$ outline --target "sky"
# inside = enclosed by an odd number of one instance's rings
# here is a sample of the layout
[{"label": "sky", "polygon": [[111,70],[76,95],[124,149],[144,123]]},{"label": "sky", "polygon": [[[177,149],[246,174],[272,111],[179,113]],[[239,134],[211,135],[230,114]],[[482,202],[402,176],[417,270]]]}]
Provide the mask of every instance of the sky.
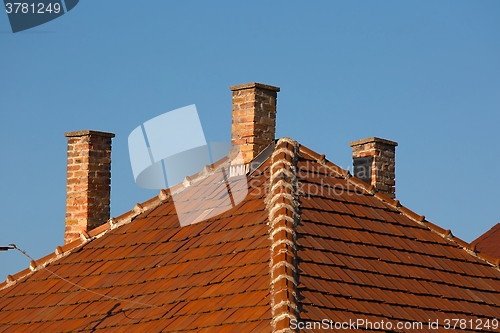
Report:
[{"label": "sky", "polygon": [[[73,10],[57,19],[24,32],[12,33],[7,15],[0,13],[0,246],[14,243],[35,258],[45,256],[63,244],[64,233],[67,132],[88,129],[113,132],[111,215],[118,216],[159,193],[139,188],[134,181],[128,151],[128,135],[140,124],[163,113],[192,104],[196,105],[207,142],[229,141],[231,136],[231,85],[256,82],[279,86],[276,138],[289,136],[343,168],[352,168],[350,141],[375,136],[396,141],[396,195],[403,205],[468,242],[472,241],[500,221],[498,209],[500,120],[500,1],[213,1],[121,1],[81,1]],[[0,280],[29,266],[29,260],[16,251],[0,252]]]}]

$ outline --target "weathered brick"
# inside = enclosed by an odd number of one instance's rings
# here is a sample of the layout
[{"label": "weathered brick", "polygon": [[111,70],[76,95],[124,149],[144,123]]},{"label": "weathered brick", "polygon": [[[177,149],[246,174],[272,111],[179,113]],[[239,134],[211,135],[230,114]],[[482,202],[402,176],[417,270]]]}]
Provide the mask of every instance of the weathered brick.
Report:
[{"label": "weathered brick", "polygon": [[233,119],[232,124],[232,143],[239,146],[244,158],[244,163],[249,163],[264,149],[274,141],[277,97],[278,87],[269,86],[257,83],[251,83],[231,87],[232,93],[232,115]]},{"label": "weathered brick", "polygon": [[373,186],[379,191],[384,193],[394,198],[395,194],[395,152],[396,142],[378,138],[367,139],[351,142],[354,171],[354,175]]},{"label": "weathered brick", "polygon": [[67,186],[65,244],[79,237],[80,232],[90,230],[105,223],[109,219],[110,187],[111,140],[114,134],[110,133],[91,131],[67,132],[68,145]]}]

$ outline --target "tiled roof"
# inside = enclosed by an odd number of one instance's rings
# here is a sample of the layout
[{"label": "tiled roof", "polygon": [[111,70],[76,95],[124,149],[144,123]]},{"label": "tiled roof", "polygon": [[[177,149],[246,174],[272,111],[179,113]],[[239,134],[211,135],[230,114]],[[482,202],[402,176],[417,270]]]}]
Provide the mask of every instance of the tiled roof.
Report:
[{"label": "tiled roof", "polygon": [[378,193],[372,194],[355,177],[347,181],[332,163],[326,162],[317,154],[303,147],[298,162],[300,183],[307,189],[300,206],[302,212],[297,229],[298,237],[300,280],[298,287],[302,304],[301,319],[310,321],[331,318],[344,322],[360,318],[379,323],[383,320],[395,322],[426,322],[437,319],[441,323],[450,318],[485,319],[499,318],[500,310],[500,279],[497,260],[495,268],[483,260],[476,258],[466,243],[402,206],[398,202]]},{"label": "tiled roof", "polygon": [[[63,256],[54,254],[36,262],[40,264],[49,260],[47,267],[53,274],[41,268],[25,277],[29,271],[22,272],[8,279],[17,280],[15,284],[0,291],[0,332],[85,332],[124,331],[147,332],[199,332],[267,331],[271,317],[271,309],[269,305],[269,239],[264,194],[250,196],[244,203],[214,219],[180,228],[169,192],[162,191],[159,197],[137,206],[133,210],[90,232],[88,240],[79,240],[57,249],[60,253],[72,252]],[[216,199],[218,187],[212,181],[213,175],[185,189],[186,197],[205,190],[206,196]],[[216,200],[193,204],[200,213]],[[264,176],[256,176],[255,183],[264,182]]]},{"label": "tiled roof", "polygon": [[500,223],[497,223],[495,226],[472,242],[472,244],[476,246],[476,250],[479,252],[485,253],[496,258],[500,258]]},{"label": "tiled roof", "polygon": [[[473,247],[382,194],[314,152],[290,139],[280,139],[265,162],[248,176],[249,192],[244,201],[229,210],[214,206],[220,196],[220,188],[213,173],[204,173],[159,195],[63,247],[57,247],[55,253],[31,263],[31,267],[7,279],[0,287],[0,332],[291,332],[297,320],[311,324],[326,319],[340,323],[362,319],[373,323],[422,322],[427,326],[429,320],[444,325],[446,319],[492,320],[500,315],[500,278],[499,261],[487,254],[475,253]],[[202,214],[208,209],[219,209],[221,214],[202,222],[180,228],[170,193],[179,193],[186,198],[198,197],[197,201],[189,203],[193,214]],[[322,332],[322,329],[305,328],[300,332]],[[420,331],[436,331],[424,326]],[[474,331],[469,325],[464,331]],[[394,328],[385,331],[405,331]]]}]

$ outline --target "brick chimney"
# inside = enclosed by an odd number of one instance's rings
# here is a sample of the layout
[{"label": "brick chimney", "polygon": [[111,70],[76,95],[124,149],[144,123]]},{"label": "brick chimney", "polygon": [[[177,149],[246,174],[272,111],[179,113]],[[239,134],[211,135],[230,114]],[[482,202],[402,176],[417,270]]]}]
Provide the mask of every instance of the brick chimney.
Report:
[{"label": "brick chimney", "polygon": [[353,171],[354,175],[369,184],[374,186],[378,191],[388,195],[392,198],[395,198],[395,148],[399,143],[379,138],[373,137],[352,142],[349,144],[352,148],[353,162]]},{"label": "brick chimney", "polygon": [[274,142],[275,136],[276,116],[277,94],[281,88],[254,82],[230,87],[232,94],[232,144],[239,146],[245,163],[249,163],[261,152],[268,146]]},{"label": "brick chimney", "polygon": [[81,231],[89,231],[105,223],[110,218],[110,187],[111,165],[111,140],[116,135],[112,133],[84,130],[85,131],[69,132],[64,134],[68,139],[66,215],[65,235],[64,240],[66,244],[79,237]]}]

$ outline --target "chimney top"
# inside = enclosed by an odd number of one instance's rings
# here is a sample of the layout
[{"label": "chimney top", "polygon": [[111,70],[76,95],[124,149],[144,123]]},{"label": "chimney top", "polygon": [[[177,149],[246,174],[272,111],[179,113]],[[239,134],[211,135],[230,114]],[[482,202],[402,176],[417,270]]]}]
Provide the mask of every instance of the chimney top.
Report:
[{"label": "chimney top", "polygon": [[377,191],[381,192],[393,198],[395,197],[395,148],[399,143],[392,141],[375,137],[363,139],[351,142],[353,161],[353,171],[354,175],[370,185],[373,185]]},{"label": "chimney top", "polygon": [[243,84],[231,86],[230,89],[231,91],[235,91],[252,88],[257,88],[274,91],[276,92],[280,92],[280,88],[275,86],[260,83],[254,82]]},{"label": "chimney top", "polygon": [[100,136],[113,138],[115,135],[114,133],[106,132],[91,130],[79,130],[81,131],[66,132],[65,135],[67,137],[75,137],[91,135],[95,135]]},{"label": "chimney top", "polygon": [[351,142],[350,141],[350,146],[352,147],[365,144],[368,143],[379,143],[386,144],[392,146],[398,146],[398,143],[393,141],[376,137],[369,137],[371,138],[367,138]]}]

